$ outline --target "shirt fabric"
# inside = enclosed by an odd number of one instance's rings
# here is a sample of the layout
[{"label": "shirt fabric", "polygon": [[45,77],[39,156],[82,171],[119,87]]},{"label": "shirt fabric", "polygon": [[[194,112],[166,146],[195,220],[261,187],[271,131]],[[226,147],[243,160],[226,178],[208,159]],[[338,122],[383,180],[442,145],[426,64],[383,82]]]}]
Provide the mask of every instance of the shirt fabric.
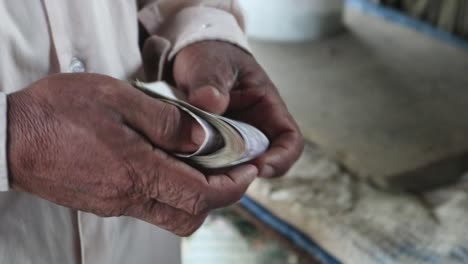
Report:
[{"label": "shirt fabric", "polygon": [[[138,263],[175,264],[180,263],[180,240],[168,232],[142,221],[127,217],[102,218],[92,214],[65,208],[34,196],[9,189],[7,159],[7,94],[15,92],[50,74],[68,72],[88,72],[104,74],[123,80],[138,79],[149,81],[162,79],[168,64],[181,49],[194,42],[205,40],[228,41],[248,51],[247,43],[243,31],[243,20],[237,0],[149,0],[145,1],[123,0],[14,0],[0,0],[0,192],[0,263],[43,264],[83,263],[116,264]],[[141,52],[138,42],[138,21],[150,33]]]}]

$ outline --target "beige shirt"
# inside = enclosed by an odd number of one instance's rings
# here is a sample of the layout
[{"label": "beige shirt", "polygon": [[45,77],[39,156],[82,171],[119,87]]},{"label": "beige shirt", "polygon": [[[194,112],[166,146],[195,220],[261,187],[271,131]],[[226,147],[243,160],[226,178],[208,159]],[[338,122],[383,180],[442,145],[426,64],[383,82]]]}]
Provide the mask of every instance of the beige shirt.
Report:
[{"label": "beige shirt", "polygon": [[[247,44],[242,30],[243,22],[238,3],[234,0],[164,0],[142,1],[120,0],[0,0],[0,181],[0,259],[0,263],[63,264],[67,263],[106,264],[149,263],[176,264],[180,261],[179,240],[167,232],[144,222],[127,217],[103,218],[91,214],[68,209],[30,195],[9,190],[6,148],[7,132],[7,114],[6,94],[14,92],[47,75],[60,72],[91,72],[105,74],[124,80],[137,78],[149,80],[162,78],[165,66],[179,50],[193,42],[210,39],[229,41],[247,50]],[[144,56],[140,50],[138,40],[138,19],[152,36],[146,41]]]}]

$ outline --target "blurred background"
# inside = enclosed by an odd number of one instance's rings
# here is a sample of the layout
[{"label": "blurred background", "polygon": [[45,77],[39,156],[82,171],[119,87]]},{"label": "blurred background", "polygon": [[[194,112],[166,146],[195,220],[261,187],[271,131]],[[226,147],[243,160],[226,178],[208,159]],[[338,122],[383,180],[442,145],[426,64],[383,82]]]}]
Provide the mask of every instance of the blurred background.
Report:
[{"label": "blurred background", "polygon": [[468,263],[468,109],[468,0],[242,0],[247,22],[247,29],[253,53],[272,78],[299,124],[306,140],[306,147],[300,160],[286,176],[275,180],[256,180],[239,205],[213,213],[201,229],[183,241],[183,264],[214,263],[263,263],[274,264],[317,263]]}]

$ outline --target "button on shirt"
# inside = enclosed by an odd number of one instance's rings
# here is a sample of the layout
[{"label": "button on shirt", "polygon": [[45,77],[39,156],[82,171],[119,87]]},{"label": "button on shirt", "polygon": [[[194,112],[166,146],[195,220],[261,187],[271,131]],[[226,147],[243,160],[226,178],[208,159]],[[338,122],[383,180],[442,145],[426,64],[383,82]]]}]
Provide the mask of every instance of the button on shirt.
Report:
[{"label": "button on shirt", "polygon": [[81,73],[86,71],[84,63],[82,61],[75,57],[74,56],[71,60],[69,68],[69,72],[76,73]]},{"label": "button on shirt", "polygon": [[[92,214],[65,208],[26,193],[14,191],[9,188],[7,160],[7,94],[17,91],[50,74],[70,72],[90,72],[104,74],[124,80],[138,79],[150,81],[163,78],[166,64],[183,48],[192,43],[204,40],[218,40],[230,42],[244,49],[248,49],[243,30],[243,21],[237,1],[232,0],[151,0],[143,1],[121,0],[14,0],[0,0],[0,134],[0,263],[62,264],[67,263],[106,264],[147,263],[176,264],[180,262],[179,241],[176,237],[150,224],[128,217],[102,218]],[[142,53],[138,40],[138,22],[144,27],[150,36],[146,41]]]}]

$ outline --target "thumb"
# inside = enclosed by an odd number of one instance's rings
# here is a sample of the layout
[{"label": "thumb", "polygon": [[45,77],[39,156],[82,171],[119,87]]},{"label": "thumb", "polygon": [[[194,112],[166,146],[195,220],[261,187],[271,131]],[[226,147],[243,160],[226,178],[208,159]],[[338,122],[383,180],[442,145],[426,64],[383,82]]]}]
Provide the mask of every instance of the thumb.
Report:
[{"label": "thumb", "polygon": [[197,150],[203,142],[205,138],[205,132],[199,123],[190,115],[186,112],[172,104],[157,100],[125,84],[128,89],[119,89],[126,94],[116,96],[119,98],[115,108],[119,110],[123,116],[124,124],[150,141],[154,145],[171,152],[184,153],[191,153]]},{"label": "thumb", "polygon": [[188,89],[187,94],[189,103],[199,108],[209,112],[217,114],[221,114],[225,112],[228,106],[229,102],[229,94],[225,91],[223,89],[219,89],[212,85],[203,85],[197,88]]},{"label": "thumb", "polygon": [[237,79],[237,71],[226,52],[226,47],[218,42],[200,42],[188,46],[181,50],[176,56],[173,67],[173,77],[177,87],[183,91],[187,96],[188,102],[197,107],[209,112],[217,114],[223,114],[226,110],[229,104],[229,93]]}]

